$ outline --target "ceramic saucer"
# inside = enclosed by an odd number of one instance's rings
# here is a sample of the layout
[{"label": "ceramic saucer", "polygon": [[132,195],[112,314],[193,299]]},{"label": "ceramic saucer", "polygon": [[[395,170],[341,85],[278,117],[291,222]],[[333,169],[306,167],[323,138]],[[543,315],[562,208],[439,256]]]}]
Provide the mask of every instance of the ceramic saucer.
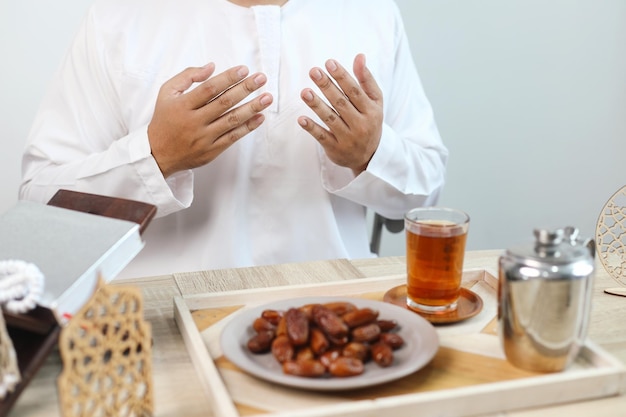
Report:
[{"label": "ceramic saucer", "polygon": [[474,292],[466,288],[461,288],[461,292],[460,297],[457,303],[457,307],[454,311],[432,313],[417,311],[409,308],[406,303],[407,290],[406,285],[400,285],[387,291],[383,297],[383,301],[403,307],[418,314],[433,324],[445,324],[454,323],[471,318],[478,314],[482,310],[483,304],[482,299]]}]

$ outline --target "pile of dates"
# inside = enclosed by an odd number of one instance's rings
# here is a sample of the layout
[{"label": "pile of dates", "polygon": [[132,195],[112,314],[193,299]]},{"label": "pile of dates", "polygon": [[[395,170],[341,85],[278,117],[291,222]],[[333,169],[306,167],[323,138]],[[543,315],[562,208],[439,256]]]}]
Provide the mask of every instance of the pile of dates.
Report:
[{"label": "pile of dates", "polygon": [[362,374],[365,370],[365,363],[372,361],[382,367],[392,366],[394,359],[394,350],[399,349],[405,342],[397,332],[398,326],[396,321],[379,319],[379,312],[370,308],[357,308],[353,303],[340,301],[320,304],[308,304],[283,311],[265,309],[253,322],[255,333],[248,341],[247,346],[250,351],[256,354],[271,352],[275,359],[282,364],[283,373],[305,377],[321,377],[325,376],[346,377]]}]

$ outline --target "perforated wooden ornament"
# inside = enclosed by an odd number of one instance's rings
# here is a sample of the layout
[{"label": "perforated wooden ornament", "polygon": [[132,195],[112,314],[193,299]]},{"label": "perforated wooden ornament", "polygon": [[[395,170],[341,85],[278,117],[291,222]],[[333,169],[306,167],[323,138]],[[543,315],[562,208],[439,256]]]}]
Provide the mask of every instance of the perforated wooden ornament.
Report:
[{"label": "perforated wooden ornament", "polygon": [[0,400],[3,400],[7,395],[13,391],[21,379],[16,353],[11,338],[7,331],[3,314],[0,309]]},{"label": "perforated wooden ornament", "polygon": [[59,348],[64,368],[58,380],[59,397],[62,416],[67,417],[89,416],[98,417],[144,417],[153,415],[153,398],[151,348],[151,330],[149,324],[143,320],[143,301],[140,291],[135,288],[101,285],[89,302],[72,318],[67,326],[62,330],[59,341]]},{"label": "perforated wooden ornament", "polygon": [[624,186],[611,197],[604,206],[601,212],[596,225],[596,241],[597,255],[606,271],[617,281],[626,287],[626,186]]}]

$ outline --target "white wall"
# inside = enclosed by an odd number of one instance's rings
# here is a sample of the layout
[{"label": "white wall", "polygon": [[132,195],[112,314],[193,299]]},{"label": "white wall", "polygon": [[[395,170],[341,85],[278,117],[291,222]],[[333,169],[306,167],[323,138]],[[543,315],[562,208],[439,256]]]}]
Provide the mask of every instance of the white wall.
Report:
[{"label": "white wall", "polygon": [[[436,0],[396,0],[403,11],[415,59],[427,93],[431,99],[442,135],[451,152],[447,185],[440,203],[466,210],[472,218],[469,249],[503,248],[531,238],[532,229],[538,226],[576,225],[587,236],[593,236],[596,219],[605,201],[626,182],[626,170],[622,167],[626,149],[626,3],[622,0]],[[0,154],[3,178],[0,184],[0,213],[16,203],[19,180],[21,151],[39,101],[50,78],[90,2],[86,0],[0,0],[0,125],[2,129],[3,150]],[[384,234],[382,255],[404,254],[404,235]]]},{"label": "white wall", "polygon": [[0,167],[2,167],[2,181],[0,181],[0,212],[3,212],[16,203],[21,171],[21,153],[32,121],[47,84],[58,65],[82,17],[91,2],[86,0],[60,0],[56,1],[36,0],[0,0],[0,110],[0,138],[3,150],[0,154]]},{"label": "white wall", "polygon": [[[465,209],[472,217],[468,245],[470,249],[506,248],[531,239],[534,227],[578,226],[585,236],[593,237],[598,216],[604,204],[626,181],[626,3],[622,0],[474,0],[396,0],[403,11],[415,59],[427,93],[433,105],[442,136],[450,150],[447,186],[439,204]],[[404,236],[384,234],[381,254],[404,254]]]}]

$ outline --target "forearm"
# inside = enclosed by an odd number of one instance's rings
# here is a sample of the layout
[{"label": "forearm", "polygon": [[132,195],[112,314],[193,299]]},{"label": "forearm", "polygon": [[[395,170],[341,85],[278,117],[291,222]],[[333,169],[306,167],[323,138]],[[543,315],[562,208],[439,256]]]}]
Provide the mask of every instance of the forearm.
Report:
[{"label": "forearm", "polygon": [[326,161],[323,173],[324,185],[328,191],[360,204],[389,218],[401,218],[408,209],[419,206],[435,204],[445,183],[445,174],[448,151],[438,139],[436,130],[424,133],[432,136],[431,140],[420,142],[404,139],[389,127],[385,125],[379,146],[366,170],[355,178],[350,171]]},{"label": "forearm", "polygon": [[20,198],[46,203],[59,188],[132,199],[157,205],[157,216],[162,216],[187,207],[191,204],[193,177],[190,171],[184,171],[173,176],[167,182],[162,176],[156,163],[150,154],[150,150],[139,131],[113,142],[106,150],[95,150],[79,149],[80,145],[68,139],[64,141],[45,141],[41,132],[26,149],[23,160],[23,178],[19,193]]}]

